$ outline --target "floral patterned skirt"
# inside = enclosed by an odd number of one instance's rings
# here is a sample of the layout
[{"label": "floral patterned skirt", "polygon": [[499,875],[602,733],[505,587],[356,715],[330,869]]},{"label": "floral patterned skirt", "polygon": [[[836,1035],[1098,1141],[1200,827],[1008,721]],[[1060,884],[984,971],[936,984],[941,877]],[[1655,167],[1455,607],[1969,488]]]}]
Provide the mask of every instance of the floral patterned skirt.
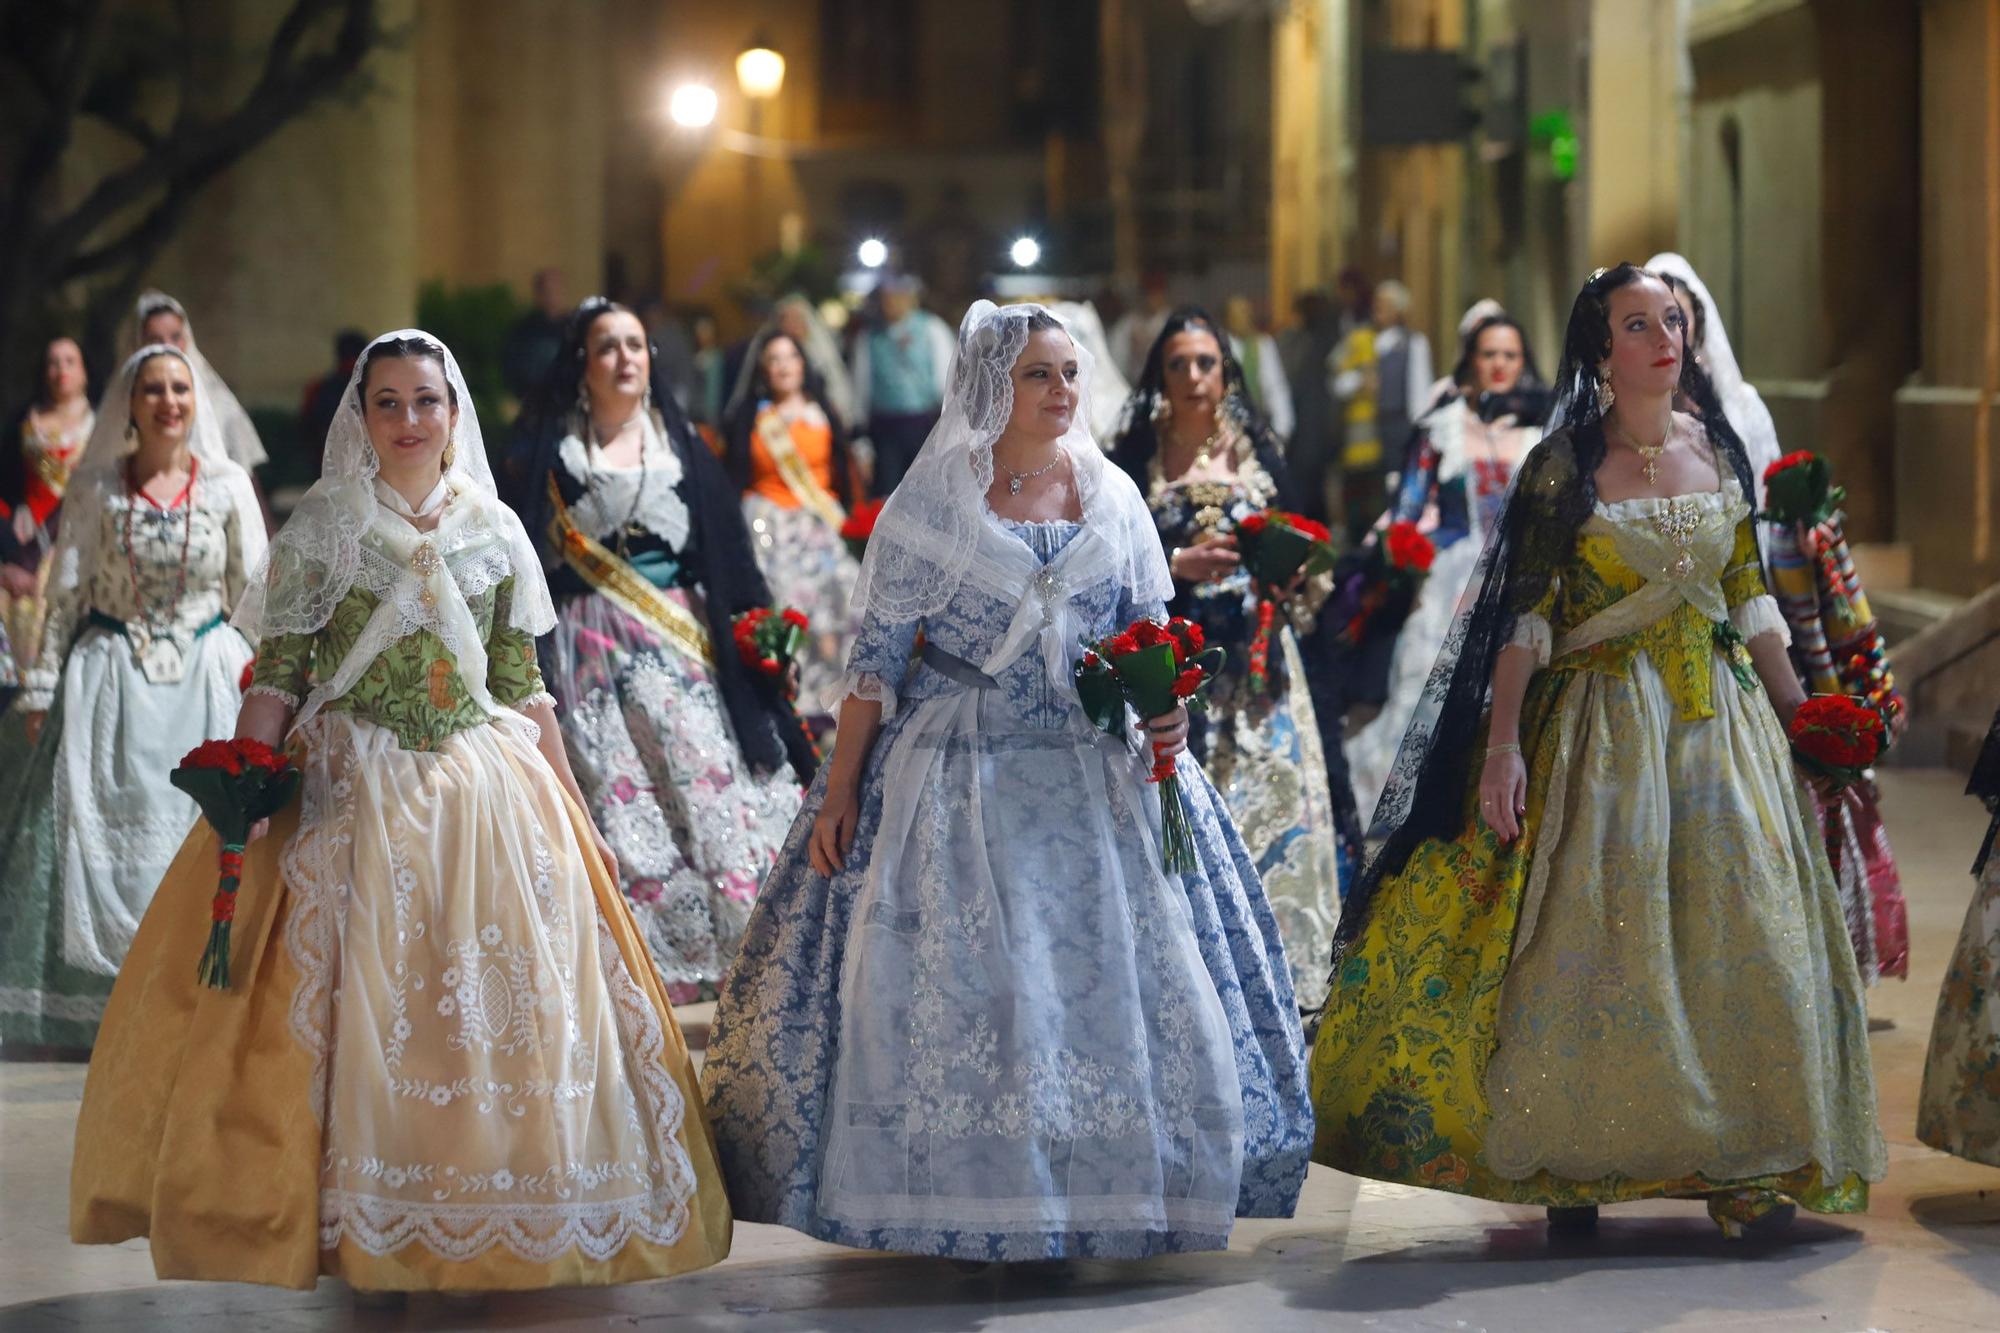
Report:
[{"label": "floral patterned skirt", "polygon": [[1970,1160],[2000,1167],[2000,854],[1989,854],[1975,889],[1939,998],[1919,1103],[1918,1136],[1925,1144]]},{"label": "floral patterned skirt", "polygon": [[1312,1127],[1296,1001],[1273,919],[1220,797],[1190,756],[1180,766],[1199,866],[1176,878],[1159,873],[1155,791],[1129,770],[1136,761],[1080,724],[1064,732],[1002,731],[969,744],[939,741],[929,730],[947,699],[902,702],[871,753],[846,867],[829,879],[810,868],[807,846],[829,775],[823,767],[754,913],[740,959],[723,986],[703,1081],[737,1217],[788,1226],[841,1245],[970,1259],[1128,1258],[1226,1246],[1232,1216],[1291,1216],[1303,1183]]},{"label": "floral patterned skirt", "polygon": [[787,509],[754,492],[744,498],[744,514],[756,546],[758,560],[777,606],[797,608],[808,616],[814,628],[801,661],[800,713],[809,718],[829,718],[836,714],[843,695],[846,656],[859,625],[849,611],[849,599],[860,569],[837,532],[806,507]]},{"label": "floral patterned skirt", "polygon": [[1247,701],[1243,676],[1226,677],[1236,688],[1217,698],[1206,719],[1206,771],[1222,795],[1259,871],[1293,974],[1306,994],[1316,992],[1323,982],[1333,934],[1340,916],[1341,864],[1326,759],[1299,649],[1290,629],[1281,630],[1278,637],[1289,687],[1276,696]]},{"label": "floral patterned skirt", "polygon": [[314,720],[304,733],[304,796],[247,855],[234,928],[231,991],[207,990],[194,979],[220,849],[205,823],[191,833],[161,886],[112,995],[79,1116],[71,1207],[73,1237],[86,1244],[149,1236],[158,1275],[308,1287],[321,1272],[369,1289],[495,1290],[646,1280],[713,1264],[727,1254],[730,1222],[687,1051],[628,909],[582,842],[583,829],[524,722],[515,716],[455,734],[432,752],[405,751],[389,731],[338,712]]},{"label": "floral patterned skirt", "polygon": [[[770,775],[753,772],[744,759],[709,668],[672,646],[663,635],[595,592],[565,599],[542,659],[575,775],[592,815],[619,860],[621,882],[676,1004],[689,1002],[720,981],[734,955],[761,883],[800,805],[801,789],[789,765]],[[701,601],[681,589],[663,594],[701,617]]]},{"label": "floral patterned skirt", "polygon": [[1522,714],[1530,787],[1523,837],[1506,847],[1476,817],[1477,786],[1466,795],[1467,830],[1455,840],[1423,842],[1398,874],[1386,878],[1333,983],[1312,1058],[1319,1161],[1353,1173],[1522,1204],[1574,1205],[1663,1196],[1783,1195],[1817,1211],[1859,1211],[1884,1168],[1860,984],[1810,800],[1792,772],[1783,730],[1761,692],[1745,692],[1718,660],[1711,718],[1683,719],[1648,656],[1639,656],[1626,677],[1557,668],[1534,678]]}]

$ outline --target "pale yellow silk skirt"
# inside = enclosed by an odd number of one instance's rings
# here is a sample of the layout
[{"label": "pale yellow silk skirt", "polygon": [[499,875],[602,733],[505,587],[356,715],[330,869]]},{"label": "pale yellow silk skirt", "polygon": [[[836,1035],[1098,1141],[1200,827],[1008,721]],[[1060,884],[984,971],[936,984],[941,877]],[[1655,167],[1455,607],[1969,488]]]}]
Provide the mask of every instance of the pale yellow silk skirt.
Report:
[{"label": "pale yellow silk skirt", "polygon": [[661,983],[623,899],[588,846],[587,826],[517,722],[474,728],[425,755],[403,750],[373,725],[333,714],[313,722],[306,746],[305,833],[297,804],[246,855],[227,993],[196,985],[220,846],[204,822],[190,834],[147,912],[109,1002],[79,1115],[71,1198],[71,1236],[81,1244],[148,1236],[158,1276],[310,1287],[324,1273],[366,1289],[504,1290],[648,1280],[703,1268],[727,1256],[732,1223],[697,1082]]}]

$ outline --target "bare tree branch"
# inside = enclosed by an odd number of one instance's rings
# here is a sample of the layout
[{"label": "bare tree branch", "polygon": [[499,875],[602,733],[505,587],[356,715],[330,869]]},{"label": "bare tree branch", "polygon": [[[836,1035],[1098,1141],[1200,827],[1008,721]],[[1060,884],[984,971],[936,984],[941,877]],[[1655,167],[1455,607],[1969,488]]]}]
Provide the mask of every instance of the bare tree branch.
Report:
[{"label": "bare tree branch", "polygon": [[[185,186],[203,181],[247,153],[317,99],[333,91],[362,64],[376,36],[375,0],[344,0],[342,25],[330,50],[301,57],[296,63],[280,63],[276,47],[256,86],[233,111],[216,120],[191,124],[165,137],[159,148],[128,168],[104,179],[59,225],[59,233],[70,239],[59,270],[66,277],[69,259],[84,240],[122,211],[167,185]],[[295,47],[312,21],[332,0],[298,0],[280,28],[280,37]]]},{"label": "bare tree branch", "polygon": [[[118,97],[125,76],[102,68],[121,21],[103,0],[67,0],[33,13],[37,62],[18,82],[9,187],[0,195],[0,397],[8,397],[26,380],[27,351],[61,315],[69,329],[81,313],[87,354],[106,359],[129,303],[203,186],[242,160],[303,111],[350,85],[374,46],[387,38],[378,25],[378,0],[291,0],[251,72],[255,82],[224,109],[203,111],[198,29],[199,0],[168,0],[179,23],[178,44],[170,31],[140,52],[140,74],[178,92],[177,104],[165,120],[147,118],[130,97]],[[50,213],[51,189],[82,119],[96,119],[140,146],[138,160],[104,173],[68,213]],[[0,70],[20,62],[16,51],[0,57]]]}]

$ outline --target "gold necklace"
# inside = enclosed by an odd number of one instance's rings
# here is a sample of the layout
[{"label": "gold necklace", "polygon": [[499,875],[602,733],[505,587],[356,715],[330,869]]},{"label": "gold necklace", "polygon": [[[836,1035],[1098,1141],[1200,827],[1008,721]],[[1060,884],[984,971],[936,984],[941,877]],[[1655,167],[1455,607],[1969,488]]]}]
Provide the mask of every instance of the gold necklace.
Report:
[{"label": "gold necklace", "polygon": [[1658,460],[1664,452],[1672,435],[1671,420],[1668,431],[1659,444],[1651,446],[1642,444],[1619,422],[1611,422],[1611,427],[1621,438],[1628,445],[1644,459],[1644,471],[1648,485],[1656,485],[1658,477]]}]

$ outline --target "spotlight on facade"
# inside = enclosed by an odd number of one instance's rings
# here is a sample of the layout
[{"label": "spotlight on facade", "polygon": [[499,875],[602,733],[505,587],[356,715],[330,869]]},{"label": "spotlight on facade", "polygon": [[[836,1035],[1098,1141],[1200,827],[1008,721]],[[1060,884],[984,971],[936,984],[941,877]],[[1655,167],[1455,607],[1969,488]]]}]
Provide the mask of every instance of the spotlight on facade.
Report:
[{"label": "spotlight on facade", "polygon": [[857,259],[862,266],[869,269],[878,269],[886,263],[888,256],[888,247],[882,240],[872,237],[862,241],[857,248]]},{"label": "spotlight on facade", "polygon": [[1010,256],[1016,268],[1027,269],[1035,267],[1041,261],[1042,249],[1038,241],[1030,236],[1021,236],[1014,241],[1010,249]]},{"label": "spotlight on facade", "polygon": [[687,129],[702,129],[711,125],[717,117],[718,97],[714,89],[702,83],[688,83],[674,87],[669,96],[668,113],[674,124]]},{"label": "spotlight on facade", "polygon": [[736,57],[735,68],[740,89],[745,97],[757,102],[776,98],[782,89],[786,71],[785,59],[768,39],[759,34]]}]

